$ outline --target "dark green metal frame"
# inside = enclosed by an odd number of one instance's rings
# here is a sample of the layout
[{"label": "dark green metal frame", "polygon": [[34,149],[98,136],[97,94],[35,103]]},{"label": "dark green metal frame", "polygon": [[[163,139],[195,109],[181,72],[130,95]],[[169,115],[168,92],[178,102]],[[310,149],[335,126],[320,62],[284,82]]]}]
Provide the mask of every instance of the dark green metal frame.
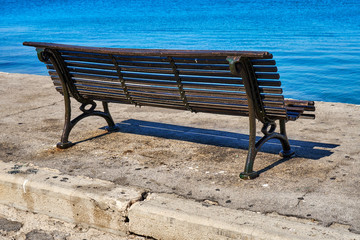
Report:
[{"label": "dark green metal frame", "polygon": [[[39,61],[46,63],[50,60],[54,67],[60,78],[64,98],[65,108],[65,121],[62,135],[61,140],[56,146],[61,149],[65,149],[75,145],[69,141],[69,135],[74,126],[81,120],[87,117],[92,116],[98,116],[103,118],[107,121],[108,127],[105,129],[108,131],[115,131],[117,128],[110,114],[107,101],[102,101],[103,111],[96,110],[97,104],[92,100],[86,99],[80,96],[76,89],[76,87],[70,77],[63,60],[60,54],[55,50],[40,48],[36,48]],[[79,109],[83,112],[78,116],[71,120],[71,103],[70,96],[76,99],[81,105]]]},{"label": "dark green metal frame", "polygon": [[[283,150],[279,153],[281,157],[287,158],[293,156],[294,152],[291,148],[287,137],[285,125],[286,119],[277,119],[269,118],[266,114],[263,106],[258,84],[253,67],[249,58],[241,57],[228,57],[227,59],[229,63],[231,72],[235,75],[238,75],[242,77],[246,91],[248,103],[249,117],[249,147],[244,172],[240,173],[240,178],[245,179],[252,179],[258,177],[258,172],[254,171],[253,168],[255,158],[258,152],[264,143],[274,138],[279,139],[282,145]],[[256,140],[256,119],[263,123],[261,131],[264,135],[257,143]],[[279,120],[280,126],[280,133],[275,132],[277,124],[274,121]]]}]

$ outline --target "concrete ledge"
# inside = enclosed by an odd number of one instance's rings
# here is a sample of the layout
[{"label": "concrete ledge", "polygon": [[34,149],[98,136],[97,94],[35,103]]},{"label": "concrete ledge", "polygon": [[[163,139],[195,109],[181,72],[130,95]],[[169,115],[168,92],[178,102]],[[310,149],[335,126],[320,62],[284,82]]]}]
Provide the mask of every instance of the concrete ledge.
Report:
[{"label": "concrete ledge", "polygon": [[130,232],[136,234],[157,239],[259,239],[281,240],[290,239],[315,239],[319,240],[326,239],[360,239],[360,235],[354,234],[343,228],[328,228],[311,221],[274,215],[266,215],[249,211],[231,209],[188,200],[175,195],[151,193],[145,196],[145,191],[140,189],[116,185],[107,181],[63,174],[56,170],[35,167],[31,165],[18,165],[11,163],[4,163],[0,161],[0,203],[15,208],[43,214],[65,221],[88,226],[120,235],[125,235]]},{"label": "concrete ledge", "polygon": [[230,209],[218,206],[211,206],[189,200],[183,199],[173,195],[163,194],[150,194],[145,201],[135,203],[129,210],[129,228],[130,232],[141,235],[154,237],[156,239],[190,239],[194,240],[199,239],[270,239],[278,240],[299,239],[322,239],[326,240],[333,239],[360,239],[360,236],[352,233],[344,229],[334,229],[321,226],[308,220],[302,220],[280,216],[272,216],[260,214],[248,211]]},{"label": "concrete ledge", "polygon": [[115,185],[111,182],[88,178],[61,174],[59,171],[22,165],[17,165],[0,162],[0,203],[23,210],[27,210],[32,212],[45,214],[52,217],[69,222],[87,225],[95,228],[122,235],[126,234],[128,230],[127,213],[129,206],[142,198],[142,190]]}]

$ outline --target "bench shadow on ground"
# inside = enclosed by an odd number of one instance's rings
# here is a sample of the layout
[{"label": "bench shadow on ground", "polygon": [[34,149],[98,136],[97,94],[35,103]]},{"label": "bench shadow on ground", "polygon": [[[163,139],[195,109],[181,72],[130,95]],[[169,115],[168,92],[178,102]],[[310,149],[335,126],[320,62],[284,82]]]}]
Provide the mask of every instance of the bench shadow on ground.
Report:
[{"label": "bench shadow on ground", "polygon": [[[245,134],[216,130],[205,129],[154,122],[131,119],[129,119],[116,124],[118,128],[117,132],[127,133],[164,138],[217,146],[248,150],[249,135]],[[289,139],[291,146],[296,153],[296,157],[306,158],[314,160],[329,156],[333,153],[333,149],[340,145],[326,143],[307,141]],[[279,141],[274,138],[263,145],[260,151],[263,152],[277,154],[281,149],[281,145]],[[283,158],[259,171],[260,174],[288,160],[288,158]],[[100,134],[102,135],[81,141],[81,142],[100,137],[107,134]],[[261,139],[257,136],[257,140]]]}]

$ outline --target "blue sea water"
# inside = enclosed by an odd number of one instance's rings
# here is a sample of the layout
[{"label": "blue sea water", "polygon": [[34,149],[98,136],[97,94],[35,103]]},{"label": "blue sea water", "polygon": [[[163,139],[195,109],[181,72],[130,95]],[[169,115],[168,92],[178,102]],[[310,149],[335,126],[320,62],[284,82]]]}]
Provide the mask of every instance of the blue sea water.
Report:
[{"label": "blue sea water", "polygon": [[285,97],[291,98],[360,104],[360,0],[354,0],[246,0],[231,1],[225,0],[126,0],[104,0],[0,0],[0,71],[5,72],[38,74],[47,75],[46,68],[39,62],[33,48],[22,46],[22,41],[39,41],[94,46],[136,48],[202,49],[231,50],[258,50],[271,52],[276,60],[283,84]]}]

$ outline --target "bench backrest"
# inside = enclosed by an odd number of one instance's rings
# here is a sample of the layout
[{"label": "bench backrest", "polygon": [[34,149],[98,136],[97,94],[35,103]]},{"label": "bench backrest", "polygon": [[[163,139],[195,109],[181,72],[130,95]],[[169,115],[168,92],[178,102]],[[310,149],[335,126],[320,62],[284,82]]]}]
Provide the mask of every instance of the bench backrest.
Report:
[{"label": "bench backrest", "polygon": [[262,122],[276,119],[287,118],[283,95],[275,61],[269,52],[186,50],[129,49],[83,47],[48,43],[24,42],[25,45],[38,47],[39,59],[46,64],[50,75],[58,91],[62,93],[63,89],[62,81],[64,81],[71,95],[81,101],[94,100],[123,103],[128,103],[143,106],[152,106],[188,110],[196,112],[204,112],[234,115],[249,115],[248,106],[254,105],[256,117]]}]

